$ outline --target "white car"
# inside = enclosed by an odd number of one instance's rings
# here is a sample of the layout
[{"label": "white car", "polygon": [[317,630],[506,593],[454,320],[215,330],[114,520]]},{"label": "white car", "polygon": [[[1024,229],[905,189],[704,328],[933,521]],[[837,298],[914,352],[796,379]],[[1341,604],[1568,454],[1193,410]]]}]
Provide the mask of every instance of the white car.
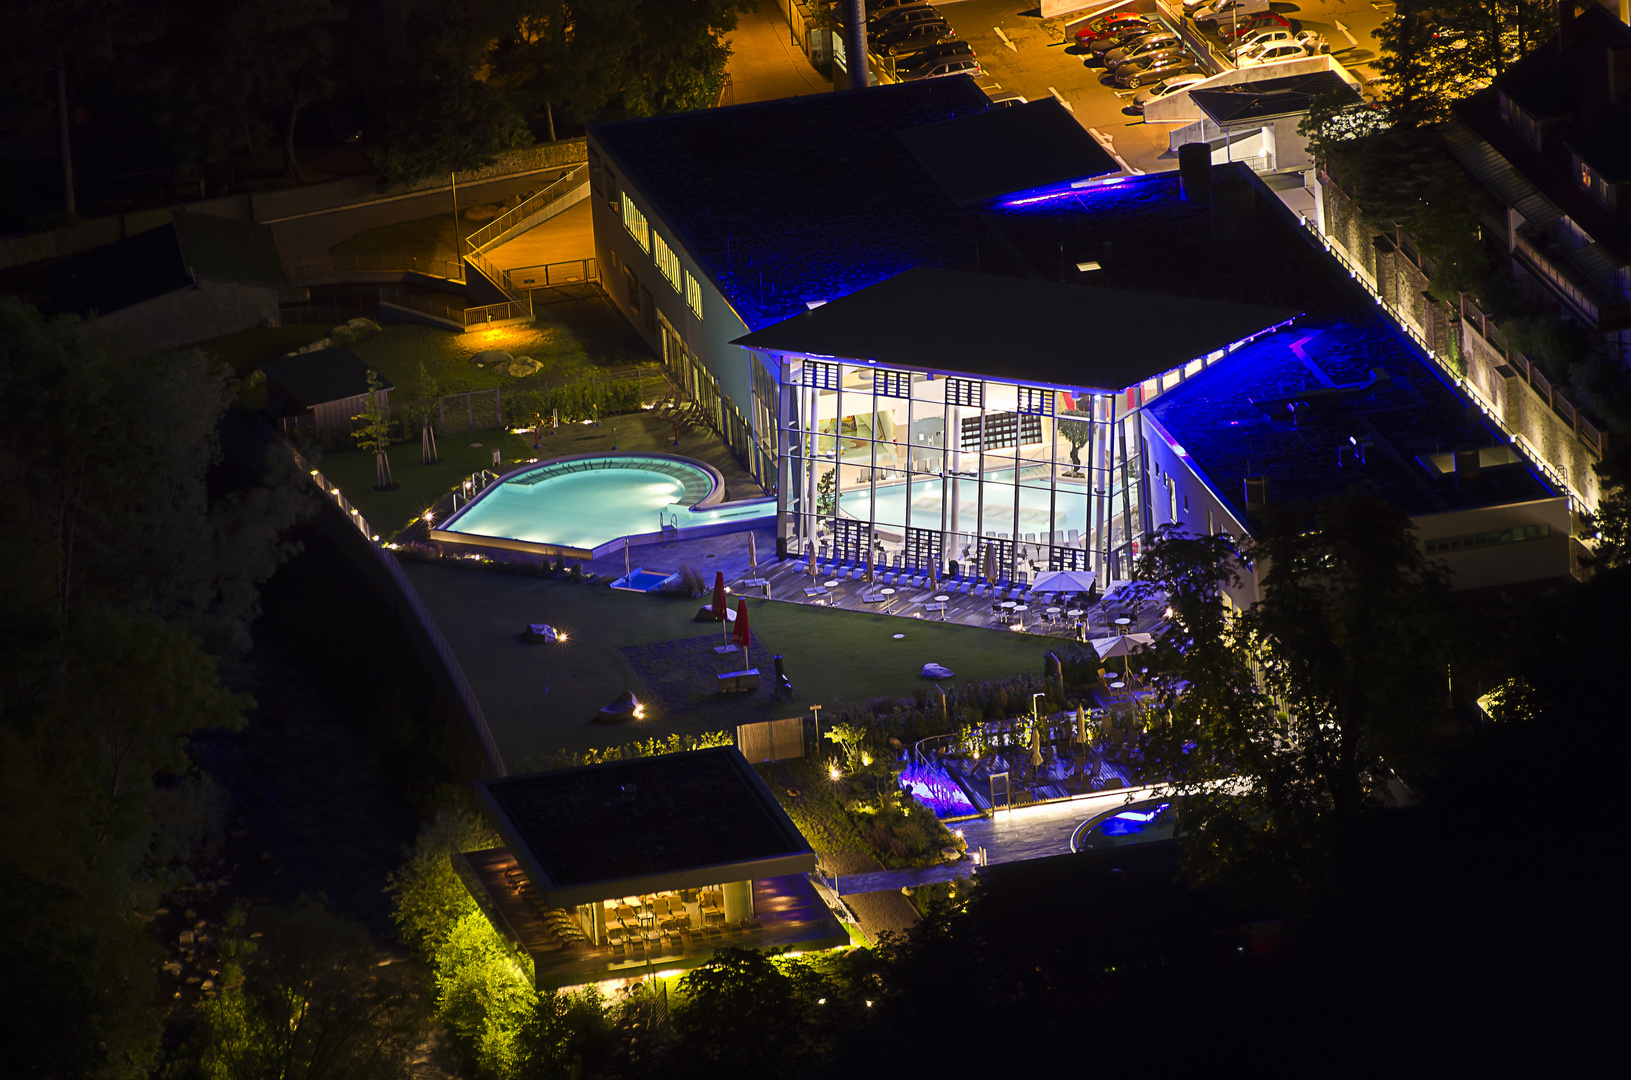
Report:
[{"label": "white car", "polygon": [[1311,54],[1322,54],[1331,52],[1330,44],[1322,34],[1314,31],[1303,31],[1297,35],[1296,40]]},{"label": "white car", "polygon": [[1195,72],[1170,76],[1147,90],[1142,91],[1135,97],[1131,107],[1134,112],[1141,113],[1149,102],[1163,98],[1209,78],[1207,74]]},{"label": "white car", "polygon": [[1194,11],[1192,17],[1196,23],[1220,23],[1237,16],[1242,17],[1270,10],[1268,0],[1215,0],[1215,2]]},{"label": "white car", "polygon": [[1257,66],[1274,62],[1305,58],[1312,55],[1304,46],[1296,42],[1279,42],[1262,46],[1244,53],[1237,59],[1237,66],[1242,68]]},{"label": "white car", "polygon": [[1283,27],[1269,27],[1256,30],[1242,36],[1242,40],[1229,50],[1229,56],[1234,57],[1254,47],[1268,43],[1284,41],[1295,41],[1296,37],[1291,30]]}]

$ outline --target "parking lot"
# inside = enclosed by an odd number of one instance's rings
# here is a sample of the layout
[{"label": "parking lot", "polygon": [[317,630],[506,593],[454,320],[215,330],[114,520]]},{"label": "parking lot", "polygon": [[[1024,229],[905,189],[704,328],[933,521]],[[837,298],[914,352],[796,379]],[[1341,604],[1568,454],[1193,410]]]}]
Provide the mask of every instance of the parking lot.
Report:
[{"label": "parking lot", "polygon": [[[1033,101],[1053,94],[1131,170],[1149,172],[1176,169],[1176,154],[1168,150],[1169,124],[1146,124],[1141,117],[1125,112],[1135,92],[1104,85],[1105,69],[1087,66],[1071,35],[1086,14],[1111,10],[1109,5],[1044,20],[1037,6],[1017,0],[931,0],[962,39],[970,43],[986,74],[979,81],[988,93],[1015,92]],[[1376,76],[1370,65],[1378,55],[1371,34],[1393,8],[1380,0],[1305,0],[1301,3],[1275,2],[1270,5],[1301,29],[1320,31],[1330,43],[1332,56],[1366,82]]]}]

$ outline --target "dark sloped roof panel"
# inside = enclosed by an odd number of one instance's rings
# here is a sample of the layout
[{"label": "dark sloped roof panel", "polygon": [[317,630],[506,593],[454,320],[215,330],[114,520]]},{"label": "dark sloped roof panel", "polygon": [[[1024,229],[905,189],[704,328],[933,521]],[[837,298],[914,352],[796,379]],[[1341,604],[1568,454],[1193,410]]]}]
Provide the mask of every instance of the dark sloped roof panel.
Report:
[{"label": "dark sloped roof panel", "polygon": [[736,344],[762,351],[834,357],[936,371],[959,372],[1019,382],[1030,381],[1105,391],[1120,390],[1296,317],[1295,310],[923,268],[910,271],[736,340]]},{"label": "dark sloped roof panel", "polygon": [[[371,369],[349,347],[337,346],[308,353],[291,355],[264,362],[258,366],[290,401],[301,409],[358,396],[368,392],[367,376]],[[383,389],[389,390],[395,387],[382,376],[378,376]]]},{"label": "dark sloped roof panel", "polygon": [[903,131],[897,136],[958,206],[968,207],[987,203],[999,197],[1106,175],[1121,170],[1115,160],[1058,101],[1051,97],[1011,107],[997,108]]}]

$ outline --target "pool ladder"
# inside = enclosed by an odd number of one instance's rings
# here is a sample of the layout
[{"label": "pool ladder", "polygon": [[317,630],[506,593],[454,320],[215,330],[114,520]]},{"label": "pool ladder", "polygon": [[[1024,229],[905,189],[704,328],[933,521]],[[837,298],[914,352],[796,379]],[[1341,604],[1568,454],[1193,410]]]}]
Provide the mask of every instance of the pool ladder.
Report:
[{"label": "pool ladder", "polygon": [[453,494],[453,512],[457,512],[461,504],[467,504],[488,486],[500,480],[499,476],[491,470],[483,469],[472,474]]}]

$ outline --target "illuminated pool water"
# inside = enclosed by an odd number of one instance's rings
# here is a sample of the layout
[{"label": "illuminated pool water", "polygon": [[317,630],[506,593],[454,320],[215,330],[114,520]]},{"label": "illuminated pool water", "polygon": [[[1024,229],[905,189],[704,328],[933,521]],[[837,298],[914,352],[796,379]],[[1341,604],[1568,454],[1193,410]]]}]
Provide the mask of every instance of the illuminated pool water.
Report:
[{"label": "illuminated pool water", "polygon": [[1081,824],[1071,838],[1072,851],[1102,850],[1123,845],[1168,840],[1173,837],[1176,823],[1168,803],[1146,800],[1133,803],[1120,810],[1104,813]]},{"label": "illuminated pool water", "polygon": [[718,475],[697,464],[669,456],[618,455],[560,460],[513,474],[491,487],[440,527],[443,531],[578,548],[591,549],[626,536],[656,533],[668,524],[684,529],[741,520],[744,525],[775,516],[775,501],[697,506],[718,495]]}]

